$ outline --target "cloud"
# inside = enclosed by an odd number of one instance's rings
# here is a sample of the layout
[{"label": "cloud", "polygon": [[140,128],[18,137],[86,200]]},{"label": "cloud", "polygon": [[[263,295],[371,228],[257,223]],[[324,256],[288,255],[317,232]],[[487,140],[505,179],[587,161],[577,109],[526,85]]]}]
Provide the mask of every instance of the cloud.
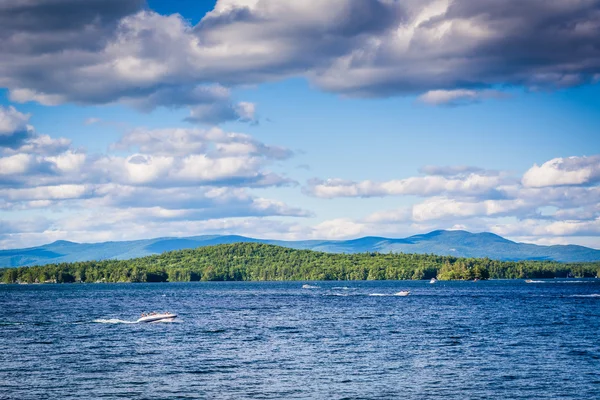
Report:
[{"label": "cloud", "polygon": [[511,236],[548,237],[583,236],[596,236],[600,235],[600,217],[587,221],[576,221],[572,220],[556,221],[543,221],[532,219],[524,220],[517,224],[498,224],[491,227],[492,231],[500,235]]},{"label": "cloud", "polygon": [[419,172],[426,175],[453,177],[459,176],[466,175],[473,173],[481,175],[494,174],[498,173],[494,171],[487,171],[479,167],[459,165],[457,166],[445,166],[427,165],[419,168]]},{"label": "cloud", "polygon": [[356,219],[331,220],[322,224],[326,228],[331,227],[331,233],[326,229],[321,233],[330,237],[354,237],[350,234],[344,236],[345,226],[351,234],[359,231],[361,235],[389,235],[395,237],[438,229],[460,228],[477,232],[490,231],[510,238],[543,243],[559,242],[563,243],[576,242],[590,246],[599,247],[593,237],[598,235],[600,216],[600,187],[595,173],[598,156],[585,157],[573,157],[550,160],[541,167],[534,166],[519,179],[504,171],[492,171],[470,166],[424,166],[419,171],[427,175],[383,182],[366,181],[356,182],[337,179],[313,180],[303,189],[309,194],[323,198],[389,196],[421,196],[422,200],[394,209],[377,211]]},{"label": "cloud", "polygon": [[150,111],[158,107],[178,108],[187,106],[190,110],[190,115],[185,120],[189,122],[216,125],[227,122],[234,121],[252,123],[256,122],[256,105],[248,102],[241,102],[235,103],[231,98],[230,90],[220,85],[207,85],[189,86],[171,86],[157,89],[139,97],[124,97],[121,101],[143,111]]},{"label": "cloud", "polygon": [[[206,129],[151,129],[137,128],[127,132],[103,154],[89,154],[83,149],[73,149],[69,140],[36,134],[33,127],[29,127],[32,134],[17,147],[0,151],[0,210],[7,210],[15,221],[24,220],[24,229],[18,230],[18,224],[11,224],[10,232],[0,232],[0,243],[39,244],[40,238],[65,237],[81,239],[109,239],[111,230],[118,226],[132,236],[147,237],[149,232],[157,232],[169,226],[173,229],[183,226],[205,226],[193,221],[218,221],[222,219],[285,217],[312,217],[311,211],[251,193],[250,189],[295,184],[293,180],[269,171],[269,164],[289,159],[294,154],[286,148],[268,145],[246,134],[224,131],[218,128]],[[3,125],[9,133],[26,123],[29,117],[11,108],[8,115],[12,118]],[[38,224],[39,231],[29,231],[27,218],[33,210],[46,215],[43,226]],[[166,226],[155,229],[156,225],[162,223]]]},{"label": "cloud", "polygon": [[340,219],[326,220],[314,226],[311,231],[311,237],[322,239],[343,239],[351,237],[357,237],[365,232],[365,226],[362,224],[347,218],[338,218]]},{"label": "cloud", "polygon": [[110,153],[90,155],[82,150],[71,148],[70,141],[63,138],[53,139],[45,135],[34,134],[18,148],[0,154],[0,187],[29,187],[87,183],[91,184],[112,183],[137,186],[170,187],[205,185],[243,187],[264,187],[296,184],[292,180],[269,171],[265,168],[270,162],[289,159],[294,153],[283,147],[267,145],[245,134],[228,132],[215,128],[205,130],[197,128],[149,129],[137,128],[127,132],[110,148],[126,155]]},{"label": "cloud", "polygon": [[[0,155],[15,155],[21,153],[29,153],[54,155],[64,151],[69,148],[71,142],[64,138],[53,139],[46,135],[40,135],[36,133],[34,127],[29,124],[30,114],[24,114],[20,112],[13,106],[6,107],[0,106]],[[16,163],[28,163],[32,160],[27,161],[22,157],[17,157],[9,160],[0,161],[7,169],[4,174],[11,168],[16,168]]]},{"label": "cloud", "polygon": [[34,246],[58,240],[74,240],[80,242],[98,242],[116,240],[133,240],[165,236],[177,237],[194,236],[200,234],[238,234],[261,238],[271,238],[288,234],[296,224],[262,217],[249,217],[219,218],[204,220],[168,220],[151,218],[147,216],[160,214],[161,210],[149,210],[139,211],[133,216],[129,210],[112,210],[100,219],[96,213],[85,213],[78,215],[78,218],[49,221],[38,219],[29,222],[25,221],[21,224],[12,224],[7,221],[0,221],[0,248],[13,248]]},{"label": "cloud", "polygon": [[88,117],[84,122],[85,125],[93,125],[98,124],[102,122],[102,119],[94,117]]},{"label": "cloud", "polygon": [[360,182],[356,182],[338,179],[332,179],[324,180],[314,179],[308,182],[308,185],[304,188],[304,192],[315,197],[325,198],[348,197],[373,197],[410,195],[425,196],[437,195],[445,193],[451,193],[468,196],[473,196],[494,191],[499,186],[505,182],[504,178],[498,175],[489,175],[477,173],[470,173],[465,176],[459,177],[447,177],[439,175],[433,175],[421,177],[412,177],[404,179],[378,182],[368,180]]},{"label": "cloud", "polygon": [[460,219],[477,216],[494,216],[513,215],[521,211],[530,212],[538,208],[520,199],[504,200],[487,200],[476,202],[461,201],[454,199],[440,197],[442,198],[431,198],[421,203],[415,204],[412,208],[412,220],[418,222],[435,220],[456,219]]},{"label": "cloud", "polygon": [[421,100],[435,104],[459,104],[502,95],[493,88],[516,87],[551,89],[596,82],[600,71],[600,49],[596,46],[600,25],[600,5],[592,0],[561,2],[508,0],[503,2],[458,0],[391,1],[387,0],[284,1],[278,0],[244,1],[221,1],[194,26],[177,14],[166,16],[144,9],[141,1],[30,0],[3,3],[0,24],[0,86],[8,88],[12,101],[35,101],[45,104],[68,102],[87,104],[127,103],[140,108],[163,107],[191,107],[190,120],[206,123],[228,120],[254,120],[253,113],[243,102],[224,101],[206,88],[258,83],[295,76],[305,77],[322,90],[354,96],[422,95]]},{"label": "cloud", "polygon": [[588,157],[579,157],[557,158],[548,161],[539,166],[536,164],[525,173],[522,180],[523,185],[527,187],[544,187],[593,184],[600,181],[600,155]]},{"label": "cloud", "polygon": [[34,135],[33,128],[28,123],[31,115],[21,113],[12,106],[7,107],[0,106],[0,149],[4,147],[9,148],[17,148]]},{"label": "cloud", "polygon": [[137,128],[128,132],[117,142],[113,145],[113,149],[122,150],[136,149],[141,152],[156,155],[175,155],[179,156],[193,154],[205,153],[215,156],[251,155],[263,157],[267,159],[275,159],[282,160],[290,158],[293,154],[290,150],[277,146],[270,146],[263,143],[246,134],[231,132],[226,132],[219,128],[203,129],[194,128],[190,129],[181,128],[151,129]]},{"label": "cloud", "polygon": [[256,123],[254,103],[241,102],[235,105],[225,102],[221,103],[204,104],[193,106],[190,110],[190,115],[184,120],[194,123],[203,123],[213,125],[217,125],[224,122],[233,121]]},{"label": "cloud", "polygon": [[431,90],[420,96],[419,97],[419,101],[430,105],[441,105],[456,106],[477,103],[485,99],[506,97],[506,94],[495,90],[477,90],[456,89],[452,90]]}]

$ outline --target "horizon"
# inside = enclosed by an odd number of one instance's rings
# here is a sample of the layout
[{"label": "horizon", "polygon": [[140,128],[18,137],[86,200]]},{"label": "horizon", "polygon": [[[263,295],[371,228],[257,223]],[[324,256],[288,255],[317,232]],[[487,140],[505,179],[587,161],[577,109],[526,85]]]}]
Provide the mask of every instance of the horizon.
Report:
[{"label": "horizon", "polygon": [[0,250],[36,247],[62,240],[95,243],[211,235],[235,235],[272,240],[351,240],[365,237],[404,238],[440,230],[495,234],[513,242],[543,245],[577,245],[600,250],[600,50],[598,46],[599,6],[593,3],[506,2],[490,8],[466,1],[338,0],[333,5],[319,1],[235,0],[166,2],[162,0],[114,0],[99,2],[33,0],[0,5],[0,181]]}]

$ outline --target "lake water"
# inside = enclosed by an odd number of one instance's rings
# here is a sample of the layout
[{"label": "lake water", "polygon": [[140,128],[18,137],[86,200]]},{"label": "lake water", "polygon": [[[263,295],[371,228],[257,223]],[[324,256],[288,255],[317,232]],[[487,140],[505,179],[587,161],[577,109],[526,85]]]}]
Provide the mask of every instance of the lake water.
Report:
[{"label": "lake water", "polygon": [[[523,281],[439,282],[431,286],[428,282],[299,282],[46,285],[0,285],[0,399],[81,399],[110,398],[147,399],[291,399],[600,399],[600,280],[570,279],[527,284]],[[127,323],[150,311],[171,311],[179,314],[180,322],[148,324]],[[400,290],[412,290],[409,297],[392,296]],[[319,288],[303,289],[302,283],[309,283]]]}]

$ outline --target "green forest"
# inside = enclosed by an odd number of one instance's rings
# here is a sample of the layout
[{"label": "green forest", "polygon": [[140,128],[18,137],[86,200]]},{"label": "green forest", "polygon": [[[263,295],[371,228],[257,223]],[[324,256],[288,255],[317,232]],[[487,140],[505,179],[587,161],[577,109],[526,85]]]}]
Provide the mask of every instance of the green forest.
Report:
[{"label": "green forest", "polygon": [[108,260],[66,263],[38,266],[0,269],[0,280],[5,283],[145,282],[226,281],[334,280],[416,280],[436,278],[441,280],[512,279],[570,277],[594,277],[600,274],[600,262],[590,263],[563,263],[547,261],[498,261],[485,258],[461,258],[428,254],[378,253],[338,254],[292,249],[277,246],[253,243],[239,243],[168,252],[163,254],[128,260]]}]

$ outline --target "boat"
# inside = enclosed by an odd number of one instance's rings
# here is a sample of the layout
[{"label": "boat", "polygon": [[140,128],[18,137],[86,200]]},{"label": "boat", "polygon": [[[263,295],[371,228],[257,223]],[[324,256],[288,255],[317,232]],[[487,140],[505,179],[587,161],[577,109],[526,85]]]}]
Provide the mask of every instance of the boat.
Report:
[{"label": "boat", "polygon": [[410,293],[410,291],[401,291],[394,294],[396,296],[400,296],[404,297],[409,295]]},{"label": "boat", "polygon": [[433,284],[434,284],[438,281],[437,280],[436,278],[431,278],[430,282],[428,283]]},{"label": "boat", "polygon": [[526,283],[533,283],[533,280],[529,279],[525,280]]},{"label": "boat", "polygon": [[170,322],[174,320],[177,316],[177,314],[167,312],[165,313],[152,313],[147,315],[143,314],[142,313],[142,317],[137,320],[138,323],[164,322]]},{"label": "boat", "polygon": [[304,284],[303,286],[302,284],[302,289],[316,289],[320,287],[311,285],[308,284]]}]

